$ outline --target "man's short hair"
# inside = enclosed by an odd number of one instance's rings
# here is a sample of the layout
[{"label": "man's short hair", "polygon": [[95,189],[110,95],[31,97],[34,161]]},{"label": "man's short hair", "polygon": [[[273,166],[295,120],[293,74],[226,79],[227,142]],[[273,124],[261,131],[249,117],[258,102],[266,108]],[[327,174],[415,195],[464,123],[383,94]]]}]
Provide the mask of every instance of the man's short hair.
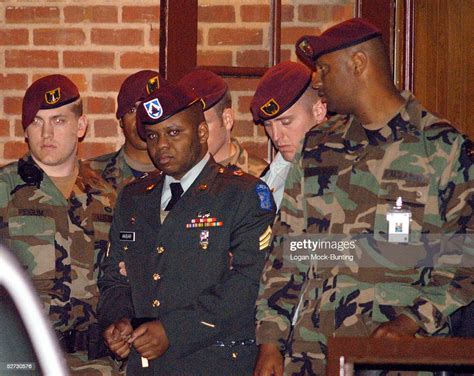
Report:
[{"label": "man's short hair", "polygon": [[219,102],[214,105],[214,107],[219,117],[223,115],[224,110],[228,108],[232,108],[232,99],[230,91],[231,90],[227,90],[223,97],[219,100]]},{"label": "man's short hair", "polygon": [[71,110],[76,116],[78,118],[83,115],[83,103],[81,98],[78,99],[78,100],[72,103]]}]

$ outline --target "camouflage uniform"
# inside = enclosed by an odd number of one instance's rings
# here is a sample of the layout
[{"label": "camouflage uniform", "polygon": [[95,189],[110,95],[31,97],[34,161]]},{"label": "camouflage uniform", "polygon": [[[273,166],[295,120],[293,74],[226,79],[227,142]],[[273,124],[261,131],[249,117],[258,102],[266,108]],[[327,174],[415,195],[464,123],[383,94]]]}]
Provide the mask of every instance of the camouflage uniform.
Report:
[{"label": "camouflage uniform", "polygon": [[[80,162],[78,176],[70,197],[66,200],[47,175],[42,172],[28,154],[21,160],[31,166],[37,174],[32,184],[28,185],[20,176],[19,162],[12,163],[0,169],[0,233],[2,241],[16,254],[30,275],[52,324],[57,333],[66,333],[72,329],[83,334],[97,321],[95,312],[99,294],[96,282],[100,264],[107,250],[109,229],[112,221],[112,209],[115,204],[116,192],[92,170],[87,162]],[[77,357],[87,359],[86,353],[77,352],[67,355],[67,359]],[[98,364],[106,363],[98,360]]]},{"label": "camouflage uniform", "polygon": [[380,323],[391,320],[402,313],[417,321],[421,328],[420,335],[432,335],[446,329],[447,315],[473,299],[472,270],[458,267],[447,270],[424,268],[392,271],[383,263],[371,269],[348,268],[342,265],[320,270],[315,265],[291,264],[283,260],[285,235],[318,234],[345,234],[378,233],[387,231],[386,211],[400,195],[412,213],[411,231],[437,234],[449,232],[473,232],[474,170],[472,166],[472,143],[448,124],[425,110],[410,93],[402,93],[407,102],[397,115],[377,131],[366,131],[355,117],[349,117],[336,124],[323,125],[307,134],[301,157],[289,172],[280,213],[275,225],[273,248],[265,266],[257,302],[257,343],[273,343],[285,350],[285,374],[312,375],[325,373],[325,359],[327,355],[327,337],[332,336],[369,336]]},{"label": "camouflage uniform", "polygon": [[125,160],[123,146],[118,151],[97,157],[89,161],[92,168],[100,174],[101,174],[104,179],[116,189],[120,190],[123,186],[132,181],[134,177],[132,169],[128,165]]},{"label": "camouflage uniform", "polygon": [[232,143],[237,150],[235,154],[226,159],[218,162],[224,166],[235,166],[239,168],[244,172],[259,178],[268,165],[268,163],[262,159],[249,155],[247,151],[241,146],[237,139],[232,137],[231,140]]}]

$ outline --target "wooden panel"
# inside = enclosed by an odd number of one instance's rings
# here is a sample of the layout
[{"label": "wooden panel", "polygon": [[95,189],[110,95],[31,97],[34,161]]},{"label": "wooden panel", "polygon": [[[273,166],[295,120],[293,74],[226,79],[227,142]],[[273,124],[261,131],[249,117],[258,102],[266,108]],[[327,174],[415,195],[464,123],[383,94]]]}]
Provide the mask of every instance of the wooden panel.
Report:
[{"label": "wooden panel", "polygon": [[382,34],[382,37],[386,50],[390,57],[392,65],[393,66],[394,49],[393,51],[394,43],[393,38],[394,24],[395,0],[357,0],[356,4],[357,10],[357,16],[363,17],[367,19],[381,30]]},{"label": "wooden panel", "polygon": [[161,14],[160,17],[160,72],[167,79],[172,82],[176,82],[183,76],[196,66],[197,56],[197,52],[196,48],[197,44],[197,0],[161,0],[160,5]]},{"label": "wooden panel", "polygon": [[328,356],[327,375],[345,375],[341,369],[342,363],[346,363],[370,365],[413,365],[444,366],[445,370],[452,366],[466,366],[472,372],[474,364],[474,340],[457,338],[415,338],[387,339],[361,338],[341,338],[329,338],[328,347]]},{"label": "wooden panel", "polygon": [[468,127],[468,119],[472,119],[474,115],[474,99],[473,94],[474,66],[472,62],[474,58],[473,46],[474,38],[470,22],[474,17],[474,0],[414,0],[414,93],[427,108],[450,120],[461,131],[474,139],[474,127]]}]

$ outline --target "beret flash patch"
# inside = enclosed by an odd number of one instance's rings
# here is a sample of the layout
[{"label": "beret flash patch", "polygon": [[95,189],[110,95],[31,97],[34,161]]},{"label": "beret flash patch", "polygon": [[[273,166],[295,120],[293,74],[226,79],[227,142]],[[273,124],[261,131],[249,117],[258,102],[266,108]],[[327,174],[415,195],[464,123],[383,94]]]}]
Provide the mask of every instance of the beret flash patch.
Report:
[{"label": "beret flash patch", "polygon": [[271,98],[271,99],[267,101],[264,105],[260,107],[261,111],[267,115],[268,116],[273,116],[278,113],[279,109],[280,111],[280,107],[278,104],[275,99]]},{"label": "beret flash patch", "polygon": [[146,90],[148,94],[150,94],[159,88],[159,78],[158,76],[154,76],[147,81]]},{"label": "beret flash patch", "polygon": [[52,105],[56,103],[60,100],[61,96],[60,93],[60,89],[58,86],[58,88],[48,91],[45,94],[45,102],[48,104]]}]

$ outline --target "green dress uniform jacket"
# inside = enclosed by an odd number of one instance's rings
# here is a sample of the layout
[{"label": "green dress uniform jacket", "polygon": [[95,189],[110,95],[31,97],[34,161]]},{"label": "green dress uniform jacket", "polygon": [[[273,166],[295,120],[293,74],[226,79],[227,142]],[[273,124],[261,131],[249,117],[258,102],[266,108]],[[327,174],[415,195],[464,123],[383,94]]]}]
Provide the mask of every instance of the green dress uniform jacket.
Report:
[{"label": "green dress uniform jacket", "polygon": [[[285,374],[324,375],[327,352],[327,338],[333,336],[368,336],[382,323],[404,313],[421,326],[420,335],[431,335],[447,331],[447,318],[455,310],[471,301],[474,296],[472,266],[453,263],[449,268],[423,267],[393,268],[383,257],[375,258],[372,268],[364,268],[359,261],[349,264],[342,262],[332,267],[322,268],[316,263],[290,263],[284,254],[290,236],[320,234],[333,235],[386,234],[388,229],[386,214],[400,196],[412,213],[411,234],[473,234],[474,178],[472,142],[460,134],[446,121],[438,118],[422,107],[410,93],[402,93],[407,101],[398,114],[376,131],[366,131],[355,117],[349,117],[338,124],[318,127],[307,134],[301,157],[289,172],[279,216],[274,226],[274,241],[270,256],[264,268],[257,304],[257,342],[278,344],[286,353]],[[402,251],[403,246],[394,246],[393,252]],[[368,253],[361,253],[362,260]]]},{"label": "green dress uniform jacket", "polygon": [[[104,265],[104,273],[99,282],[100,289],[99,318],[104,327],[122,318],[155,318],[162,321],[171,346],[162,357],[150,362],[150,368],[141,368],[140,358],[133,348],[128,360],[128,374],[134,375],[251,375],[256,355],[254,309],[260,276],[271,237],[271,227],[274,217],[275,205],[268,188],[263,182],[240,171],[232,171],[217,164],[211,157],[197,178],[168,214],[164,222],[160,224],[160,204],[164,178],[154,175],[133,182],[126,186],[120,195],[111,231],[111,247]],[[127,277],[120,275],[118,263],[125,260]]]}]

